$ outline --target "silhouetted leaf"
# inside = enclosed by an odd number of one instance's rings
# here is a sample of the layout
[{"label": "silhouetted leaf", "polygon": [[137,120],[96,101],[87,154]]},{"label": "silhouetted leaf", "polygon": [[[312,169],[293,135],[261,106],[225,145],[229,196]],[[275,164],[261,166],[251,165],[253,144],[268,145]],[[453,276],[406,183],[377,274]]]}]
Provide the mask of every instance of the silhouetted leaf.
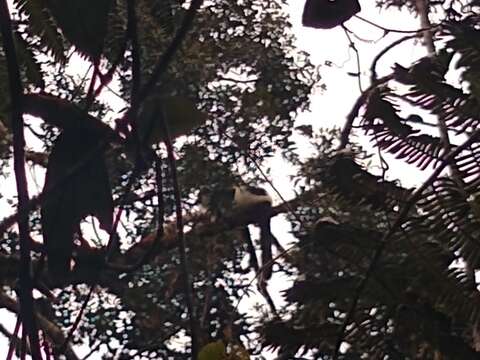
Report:
[{"label": "silhouetted leaf", "polygon": [[162,124],[162,118],[166,123],[171,139],[187,134],[197,127],[205,123],[206,119],[206,115],[201,111],[197,109],[196,104],[187,98],[179,96],[164,97],[157,95],[153,95],[146,99],[138,115],[137,126],[138,135],[142,143],[150,145],[166,140]]},{"label": "silhouetted leaf", "polygon": [[361,10],[358,0],[306,0],[303,12],[302,23],[304,26],[323,29],[328,29],[340,25],[349,19]]},{"label": "silhouetted leaf", "polygon": [[110,231],[113,219],[113,203],[107,171],[101,151],[99,138],[91,133],[70,129],[61,133],[55,142],[49,158],[44,188],[46,197],[41,210],[43,235],[47,253],[50,273],[54,276],[65,276],[69,271],[73,245],[74,235],[79,229],[80,221],[88,215],[96,216],[104,230]]},{"label": "silhouetted leaf", "polygon": [[84,0],[80,1],[72,0],[46,0],[49,8],[62,31],[64,35],[76,48],[81,54],[86,55],[94,59],[99,59],[107,32],[108,17],[113,1],[111,0]]}]

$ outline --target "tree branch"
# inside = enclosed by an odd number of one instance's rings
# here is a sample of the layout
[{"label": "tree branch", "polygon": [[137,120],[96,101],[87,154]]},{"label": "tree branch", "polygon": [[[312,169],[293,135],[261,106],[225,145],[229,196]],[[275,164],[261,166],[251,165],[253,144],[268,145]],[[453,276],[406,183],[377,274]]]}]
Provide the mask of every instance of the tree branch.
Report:
[{"label": "tree branch", "polygon": [[[53,345],[57,348],[63,344],[65,340],[65,336],[60,328],[48,319],[36,312],[34,314],[38,323],[40,327],[45,333],[52,342]],[[19,307],[17,302],[3,292],[0,291],[0,306],[5,308],[10,311],[14,313],[19,313]],[[80,360],[70,346],[65,349],[64,354],[68,360]]]},{"label": "tree branch", "polygon": [[415,5],[417,9],[420,19],[424,41],[426,47],[430,56],[433,56],[435,53],[435,47],[433,39],[433,35],[432,28],[433,28],[429,19],[429,6],[430,8],[429,0],[416,0]]},{"label": "tree branch", "polygon": [[349,142],[349,138],[353,125],[353,123],[359,112],[361,107],[368,98],[373,90],[378,86],[387,82],[393,79],[393,73],[377,80],[370,85],[357,99],[354,105],[348,115],[345,123],[340,135],[340,143],[337,150],[342,150],[347,146]]},{"label": "tree branch", "polygon": [[371,73],[370,78],[372,83],[375,83],[377,80],[377,76],[376,67],[379,60],[389,51],[393,48],[404,42],[408,40],[417,38],[419,34],[415,34],[413,35],[408,35],[400,38],[390,44],[377,54],[373,60],[370,69]]},{"label": "tree branch", "polygon": [[3,46],[5,53],[7,64],[10,98],[12,106],[11,118],[13,138],[13,146],[14,168],[18,198],[18,205],[19,213],[24,215],[18,219],[21,261],[20,260],[19,280],[20,314],[30,345],[32,358],[41,360],[42,356],[40,350],[38,332],[34,315],[32,291],[33,287],[30,272],[31,261],[30,252],[29,220],[28,216],[29,212],[29,202],[28,187],[25,166],[25,148],[24,127],[21,96],[23,92],[12,33],[10,14],[6,0],[0,1],[0,24]]},{"label": "tree branch", "polygon": [[438,27],[440,25],[432,25],[420,28],[421,29],[411,30],[405,30],[389,28],[385,27],[365,18],[364,18],[359,15],[354,15],[354,16],[362,21],[379,29],[384,31],[386,33],[399,33],[410,34],[414,33],[417,34],[421,32],[430,31],[431,31]]},{"label": "tree branch", "polygon": [[85,113],[83,109],[67,100],[48,94],[28,94],[23,96],[23,109],[24,113],[41,118],[47,123],[62,129],[73,127],[88,130],[113,141],[122,142],[122,140],[114,130],[97,118],[91,115]]}]

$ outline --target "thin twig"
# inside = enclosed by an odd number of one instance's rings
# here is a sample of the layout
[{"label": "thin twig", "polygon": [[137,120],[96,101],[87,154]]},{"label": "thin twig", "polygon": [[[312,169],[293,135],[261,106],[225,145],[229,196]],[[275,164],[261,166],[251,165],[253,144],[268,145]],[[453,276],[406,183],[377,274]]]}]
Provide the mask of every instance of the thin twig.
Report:
[{"label": "thin twig", "polygon": [[239,84],[252,84],[259,80],[258,79],[258,78],[242,80],[243,79],[236,79],[223,76],[219,76],[218,79],[222,81],[231,82],[233,82]]},{"label": "thin twig", "polygon": [[361,74],[361,70],[360,55],[358,50],[349,33],[349,31],[343,24],[342,27],[347,38],[348,39],[350,48],[354,51],[356,59],[357,71],[357,75],[356,73],[357,78],[358,86],[360,93],[364,90],[362,90]]},{"label": "thin twig", "polygon": [[20,249],[21,259],[19,275],[19,292],[21,308],[21,318],[29,340],[32,354],[32,359],[37,360],[42,358],[34,313],[32,292],[33,286],[30,271],[31,262],[30,251],[29,222],[28,216],[29,210],[29,200],[28,187],[25,166],[25,149],[24,126],[22,106],[22,96],[23,92],[19,70],[12,33],[11,23],[7,0],[2,0],[0,3],[0,26],[1,30],[3,47],[6,57],[8,74],[10,98],[12,106],[11,122],[13,137],[13,146],[14,168],[18,198],[18,208],[20,213],[25,215],[18,222],[20,242]]},{"label": "thin twig", "polygon": [[[104,74],[100,74],[100,84],[95,91],[94,98],[97,98],[105,87],[110,90],[115,94],[108,86],[112,80],[114,76],[116,70],[124,57],[126,51],[129,38],[129,28],[127,23],[127,27],[122,45],[118,54],[115,60],[112,64],[109,70]],[[119,96],[122,100],[123,100],[123,97]]]},{"label": "thin twig", "polygon": [[20,359],[22,360],[26,360],[27,346],[27,341],[28,335],[25,327],[22,327],[22,332],[20,348]]},{"label": "thin twig", "polygon": [[348,325],[352,319],[361,295],[366,287],[387,245],[390,238],[402,224],[407,216],[410,210],[420,198],[423,193],[437,178],[441,173],[455,158],[458,155],[473,143],[479,140],[480,134],[480,129],[474,132],[466,141],[448,154],[443,161],[433,172],[427,180],[416,190],[412,194],[399,213],[395,221],[383,237],[373,256],[368,268],[363,278],[356,289],[352,303],[343,323],[336,343],[333,355],[333,360],[338,359],[340,347],[343,341],[345,332]]},{"label": "thin twig", "polygon": [[71,99],[75,99],[83,88],[89,73],[92,67],[92,64],[89,65],[89,66],[82,77],[79,84],[77,86],[76,81],[76,79],[72,76],[67,74],[67,77],[74,83],[76,87],[73,92],[71,96]]},{"label": "thin twig", "polygon": [[214,279],[212,275],[209,280],[209,285],[204,298],[204,303],[203,307],[202,314],[199,320],[199,328],[203,331],[208,331],[205,327],[205,323],[210,312],[213,292],[215,289],[215,277]]},{"label": "thin twig", "polygon": [[93,63],[93,71],[89,86],[87,91],[85,107],[85,112],[87,113],[93,102],[95,98],[95,85],[97,78],[100,78],[101,73],[99,68],[100,64],[100,60],[99,59],[95,59]]},{"label": "thin twig", "polygon": [[376,81],[369,86],[357,99],[354,105],[348,115],[345,123],[340,135],[340,143],[337,149],[340,150],[345,149],[349,142],[349,136],[353,127],[353,123],[358,114],[361,107],[368,98],[373,90],[378,86],[387,82],[393,79],[393,74],[381,78]]},{"label": "thin twig", "polygon": [[[40,327],[43,331],[48,337],[53,345],[59,346],[63,343],[65,338],[61,329],[53,322],[37,312],[34,313]],[[18,314],[20,313],[20,307],[16,301],[6,294],[0,290],[0,307],[4,307],[9,311]],[[79,360],[70,345],[66,350],[64,355],[65,355],[67,360]]]},{"label": "thin twig", "polygon": [[387,33],[402,33],[406,34],[417,33],[417,34],[425,31],[430,31],[435,29],[439,27],[439,25],[433,25],[429,27],[419,29],[415,30],[405,30],[388,28],[378,24],[370,20],[364,18],[358,15],[354,15],[354,16],[362,21],[367,23],[377,28],[382,30]]},{"label": "thin twig", "polygon": [[178,180],[174,151],[168,127],[168,120],[166,117],[166,113],[163,108],[160,118],[161,123],[165,136],[164,140],[167,151],[167,156],[171,173],[175,201],[176,221],[177,229],[178,245],[183,273],[183,279],[185,296],[189,315],[189,321],[191,333],[191,347],[192,359],[197,359],[198,351],[198,342],[199,338],[198,325],[193,297],[194,297],[194,288],[193,283],[190,278],[190,272],[186,249],[186,245],[183,226],[183,218],[181,200],[181,193]]},{"label": "thin twig", "polygon": [[127,3],[128,33],[128,37],[130,40],[132,51],[132,81],[130,99],[130,110],[125,114],[128,121],[130,123],[131,129],[130,137],[133,138],[133,143],[135,150],[137,164],[138,163],[144,160],[141,157],[143,144],[140,144],[140,136],[138,135],[137,122],[137,112],[140,106],[139,94],[141,83],[140,46],[138,42],[137,24],[135,8],[135,0],[128,0]]},{"label": "thin twig", "polygon": [[156,190],[158,204],[157,207],[157,227],[156,234],[153,241],[145,251],[142,257],[132,265],[122,266],[113,263],[108,264],[110,268],[114,270],[119,271],[126,273],[135,271],[148,262],[149,259],[156,253],[157,247],[164,235],[164,216],[165,212],[164,208],[163,189],[162,181],[161,164],[159,157],[155,157],[155,162],[156,184],[157,189]]},{"label": "thin twig", "polygon": [[408,40],[413,39],[418,37],[418,33],[413,35],[408,35],[400,38],[390,44],[377,54],[373,60],[370,69],[371,73],[371,77],[370,78],[372,83],[373,83],[377,80],[377,76],[376,67],[379,60],[389,51],[393,48],[402,43]]},{"label": "thin twig", "polygon": [[[130,22],[128,22],[127,27],[122,45],[118,54],[110,69],[103,75],[100,69],[100,58],[94,59],[93,64],[94,71],[93,72],[92,77],[89,88],[87,93],[85,110],[86,108],[87,112],[93,102],[100,94],[104,87],[108,86],[112,79],[118,66],[124,57],[126,51],[129,38],[130,34]],[[99,85],[95,90],[95,86],[97,78],[101,81]]]},{"label": "thin twig", "polygon": [[90,352],[85,355],[81,360],[86,360],[92,356],[100,347],[103,343],[102,341],[99,341],[96,345],[91,348]]},{"label": "thin twig", "polygon": [[15,348],[20,344],[20,338],[19,340],[18,335],[20,328],[21,322],[20,317],[18,314],[17,317],[13,333],[9,336],[10,340],[9,350],[7,355],[6,360],[12,360],[15,352]]},{"label": "thin twig", "polygon": [[78,327],[88,304],[95,289],[96,285],[92,284],[90,287],[89,291],[85,300],[84,300],[79,312],[76,317],[74,322],[72,325],[64,342],[60,348],[59,352],[62,353],[64,352],[68,344],[71,340],[73,337],[74,333]]},{"label": "thin twig", "polygon": [[[157,157],[155,160],[156,189],[157,203],[157,225],[158,227],[155,239],[155,245],[164,235],[165,210],[165,206],[163,192],[163,180],[161,164],[161,160]],[[154,249],[152,247],[151,252],[153,253]]]},{"label": "thin twig", "polygon": [[135,0],[127,0],[128,24],[128,36],[130,39],[132,50],[132,74],[131,105],[136,108],[137,106],[137,100],[141,83],[141,74],[140,51],[140,46],[138,40],[137,23],[135,7]]}]

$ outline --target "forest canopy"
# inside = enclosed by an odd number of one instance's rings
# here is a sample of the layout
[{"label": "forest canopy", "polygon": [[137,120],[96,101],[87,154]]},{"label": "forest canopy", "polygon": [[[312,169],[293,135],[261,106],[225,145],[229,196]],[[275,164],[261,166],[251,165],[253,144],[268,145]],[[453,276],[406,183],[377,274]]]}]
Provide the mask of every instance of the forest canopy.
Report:
[{"label": "forest canopy", "polygon": [[[289,359],[478,359],[480,350],[477,268],[480,257],[479,162],[480,7],[476,1],[378,0],[376,4],[381,14],[408,13],[418,29],[387,28],[362,12],[367,4],[356,0],[308,0],[301,3],[303,25],[322,31],[343,31],[347,51],[353,51],[360,95],[346,118],[337,119],[342,128],[324,129],[320,123],[296,126],[297,116],[308,110],[313,91],[327,87],[308,54],[298,48],[284,0],[189,1],[165,0],[0,0],[0,174],[2,178],[0,232],[0,308],[15,315],[16,323],[0,325],[0,332],[9,339],[8,359],[29,355],[34,359],[196,359],[200,360]],[[362,69],[358,44],[371,44],[349,24],[352,17],[382,32],[381,39],[389,43]],[[391,63],[390,73],[378,76],[377,64],[395,47],[410,48],[414,42],[428,53],[411,64]],[[296,171],[289,184],[295,197],[286,199],[276,187],[270,168],[275,155]],[[397,163],[424,171],[426,181],[408,189],[390,176]],[[298,138],[315,150],[309,155],[301,154]],[[245,301],[257,302],[256,308],[245,312]],[[285,284],[281,293],[273,291],[276,280]],[[15,195],[9,195],[8,184],[15,184]]]}]

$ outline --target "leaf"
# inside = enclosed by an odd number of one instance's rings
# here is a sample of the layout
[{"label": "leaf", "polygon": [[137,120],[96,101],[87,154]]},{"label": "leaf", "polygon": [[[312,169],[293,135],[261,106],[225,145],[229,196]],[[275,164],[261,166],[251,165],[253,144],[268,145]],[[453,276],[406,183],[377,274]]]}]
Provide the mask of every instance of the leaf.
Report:
[{"label": "leaf", "polygon": [[102,52],[105,37],[106,37],[108,26],[108,18],[112,3],[112,0],[84,0],[80,1],[74,0],[46,0],[49,8],[53,16],[64,35],[76,48],[82,54],[98,60]]},{"label": "leaf", "polygon": [[139,113],[137,125],[138,132],[141,142],[150,145],[164,141],[165,137],[161,121],[163,115],[168,127],[169,132],[171,139],[187,134],[192,130],[205,123],[207,117],[204,113],[197,109],[196,104],[187,98],[181,96],[163,97],[159,95],[153,95],[146,99]]},{"label": "leaf", "polygon": [[218,341],[208,343],[201,349],[198,356],[198,360],[224,360],[226,356],[226,351],[225,346],[222,340],[218,340]]},{"label": "leaf", "polygon": [[359,202],[364,202],[369,204],[376,208],[380,208],[385,209],[394,207],[403,202],[410,196],[410,190],[402,187],[393,182],[385,180],[380,176],[376,176],[365,170],[350,157],[340,154],[331,159],[328,163],[327,167],[322,171],[321,180],[324,184],[333,188],[347,200],[355,204]]},{"label": "leaf", "polygon": [[14,2],[19,11],[28,17],[28,21],[29,25],[26,30],[39,39],[41,47],[50,52],[56,61],[64,64],[66,60],[64,49],[63,39],[58,30],[54,22],[46,8],[45,0],[38,0],[34,1],[30,0],[15,0]]},{"label": "leaf", "polygon": [[60,278],[68,274],[73,247],[73,234],[78,230],[81,220],[88,215],[97,216],[102,229],[110,231],[113,220],[113,203],[108,175],[103,155],[98,153],[99,137],[90,132],[70,129],[61,133],[55,142],[48,161],[45,184],[43,191],[46,195],[41,211],[41,218],[44,242],[46,249],[50,274]]},{"label": "leaf", "polygon": [[467,199],[467,201],[471,209],[477,220],[480,220],[480,198],[478,193],[475,193]]},{"label": "leaf", "polygon": [[23,67],[28,81],[38,87],[43,89],[45,86],[42,73],[40,64],[37,61],[33,53],[29,47],[29,45],[19,34],[15,32],[14,35],[14,39],[16,47],[16,51],[18,56],[19,61]]},{"label": "leaf", "polygon": [[10,146],[12,142],[12,135],[10,131],[1,119],[0,120],[0,157],[5,158],[7,157],[11,150],[10,151]]},{"label": "leaf", "polygon": [[243,345],[239,344],[236,344],[232,345],[231,350],[227,359],[230,360],[248,360],[250,359],[250,355]]},{"label": "leaf", "polygon": [[296,126],[295,129],[296,130],[302,134],[304,136],[311,138],[313,137],[313,127],[310,125],[298,125],[300,126]]},{"label": "leaf", "polygon": [[303,26],[324,29],[329,29],[338,26],[346,21],[361,10],[358,0],[337,0],[333,1],[329,0],[306,0],[302,17],[302,22]]},{"label": "leaf", "polygon": [[424,169],[432,163],[436,164],[443,158],[445,150],[440,138],[425,134],[418,134],[419,130],[414,128],[406,123],[405,119],[398,115],[397,105],[388,98],[389,90],[384,88],[383,91],[375,91],[369,99],[361,126],[368,133],[372,134],[375,142],[378,147],[396,155],[397,158],[406,159],[406,163],[416,164],[420,169]]}]

